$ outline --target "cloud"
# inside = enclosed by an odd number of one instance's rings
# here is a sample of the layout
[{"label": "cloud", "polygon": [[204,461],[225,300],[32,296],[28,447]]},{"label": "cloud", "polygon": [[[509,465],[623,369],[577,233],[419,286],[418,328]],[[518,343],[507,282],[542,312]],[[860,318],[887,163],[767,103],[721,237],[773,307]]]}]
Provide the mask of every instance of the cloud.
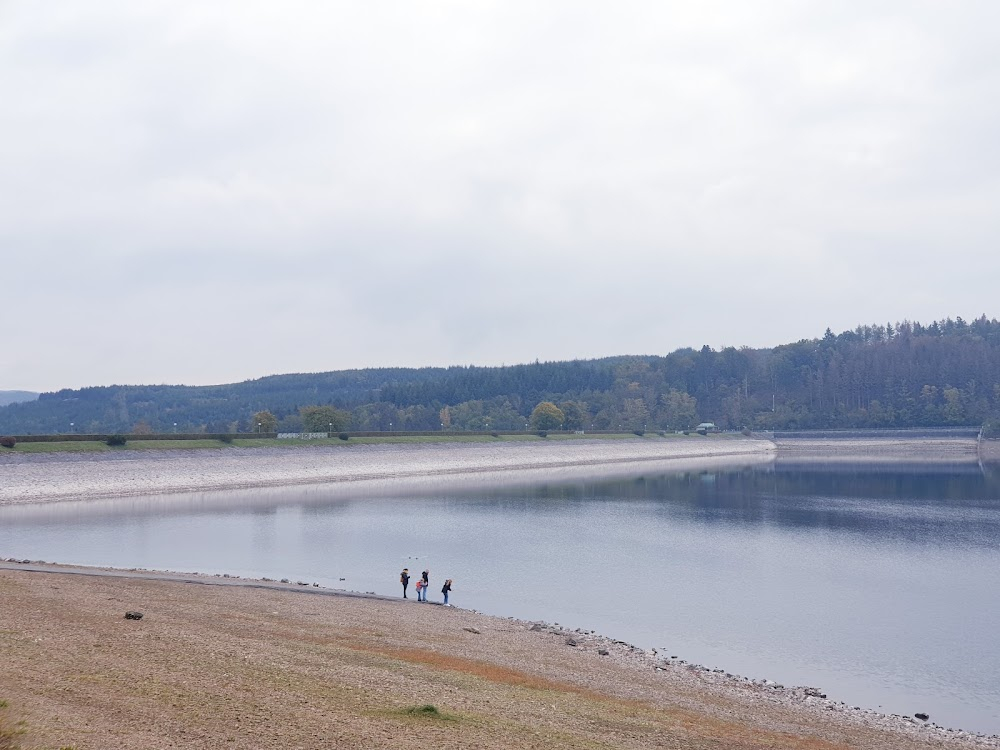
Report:
[{"label": "cloud", "polygon": [[8,334],[0,387],[49,388],[111,382],[219,382],[274,372],[395,364],[493,363],[659,351],[690,345],[771,345],[873,320],[996,314],[990,282],[997,275],[998,65],[990,32],[1000,13],[991,3],[735,3],[454,2],[354,4],[223,2],[95,2],[0,5],[0,118],[2,282],[8,308],[30,312],[30,325]]}]

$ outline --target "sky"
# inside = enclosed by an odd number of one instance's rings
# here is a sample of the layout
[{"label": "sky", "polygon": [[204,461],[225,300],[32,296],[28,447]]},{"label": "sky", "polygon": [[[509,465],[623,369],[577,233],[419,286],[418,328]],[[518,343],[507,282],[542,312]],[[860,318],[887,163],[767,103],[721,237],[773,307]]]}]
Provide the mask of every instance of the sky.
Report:
[{"label": "sky", "polygon": [[106,384],[225,383],[272,374],[384,366],[494,365],[632,354],[664,354],[681,347],[772,346],[876,322],[999,315],[1000,247],[1000,5],[993,0],[844,0],[561,1],[284,2],[156,0],[0,1],[0,389],[48,390]]}]

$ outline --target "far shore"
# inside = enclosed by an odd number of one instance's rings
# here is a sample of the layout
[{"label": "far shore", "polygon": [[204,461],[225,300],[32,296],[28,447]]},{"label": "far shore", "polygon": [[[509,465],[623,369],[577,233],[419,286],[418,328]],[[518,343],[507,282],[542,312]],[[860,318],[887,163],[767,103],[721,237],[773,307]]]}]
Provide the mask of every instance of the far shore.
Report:
[{"label": "far shore", "polygon": [[973,437],[919,437],[913,438],[899,437],[801,438],[777,439],[776,446],[776,458],[779,465],[790,465],[800,463],[858,464],[881,463],[946,464],[976,464],[979,460],[980,443]]},{"label": "far shore", "polygon": [[0,451],[0,506],[191,493],[212,493],[243,489],[310,485],[327,497],[346,494],[418,491],[447,484],[483,487],[504,484],[584,479],[637,473],[716,470],[773,464],[779,467],[801,467],[891,464],[976,466],[1000,461],[1000,442],[951,437],[793,438],[773,441],[736,435],[682,436],[648,434],[580,439],[422,441],[372,440],[349,445],[315,444],[286,447],[238,447],[157,450],[150,448],[89,453],[69,451],[40,453]]},{"label": "far shore", "polygon": [[516,442],[396,443],[366,444],[349,447],[314,445],[292,450],[280,448],[229,448],[216,450],[122,451],[103,453],[0,454],[0,505],[183,493],[300,485],[322,486],[326,493],[403,491],[441,483],[486,485],[499,483],[567,479],[640,470],[683,471],[767,463],[773,459],[775,447],[769,441],[733,436],[693,436],[689,438],[634,437],[630,439],[604,439]]}]

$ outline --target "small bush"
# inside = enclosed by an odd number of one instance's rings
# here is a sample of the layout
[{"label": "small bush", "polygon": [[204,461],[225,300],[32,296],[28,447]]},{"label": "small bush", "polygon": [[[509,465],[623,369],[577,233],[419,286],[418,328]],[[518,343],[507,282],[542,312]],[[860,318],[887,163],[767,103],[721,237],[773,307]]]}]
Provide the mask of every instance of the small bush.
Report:
[{"label": "small bush", "polygon": [[341,432],[338,436],[341,440],[345,441],[349,440],[349,434],[345,432]]},{"label": "small bush", "polygon": [[219,437],[220,442],[227,444],[232,444],[234,440],[233,436],[230,434],[224,434]]},{"label": "small bush", "polygon": [[16,444],[16,439],[11,436],[4,436],[0,438],[0,446],[7,448],[13,448]]},{"label": "small bush", "polygon": [[548,436],[548,432],[545,430],[539,430],[537,433],[538,436],[542,438],[546,438]]},{"label": "small bush", "polygon": [[125,446],[127,442],[127,438],[123,435],[119,434],[115,434],[108,437],[106,441],[106,444],[111,447],[116,447]]}]

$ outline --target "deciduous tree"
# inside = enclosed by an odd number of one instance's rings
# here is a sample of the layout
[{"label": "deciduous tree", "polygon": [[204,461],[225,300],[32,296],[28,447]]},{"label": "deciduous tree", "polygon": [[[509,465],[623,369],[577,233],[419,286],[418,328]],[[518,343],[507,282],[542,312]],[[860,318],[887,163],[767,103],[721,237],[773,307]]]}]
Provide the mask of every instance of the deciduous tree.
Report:
[{"label": "deciduous tree", "polygon": [[562,403],[559,407],[562,411],[564,416],[563,427],[567,430],[582,430],[589,426],[590,416],[586,403],[574,401],[567,401]]},{"label": "deciduous tree", "polygon": [[538,404],[533,411],[531,415],[530,422],[533,429],[538,430],[555,430],[560,428],[564,421],[564,413],[552,402],[545,401]]},{"label": "deciduous tree", "polygon": [[305,432],[338,432],[348,430],[351,418],[350,413],[331,406],[306,406],[299,409],[303,422],[303,428]]},{"label": "deciduous tree", "polygon": [[272,433],[276,431],[278,423],[278,419],[273,413],[268,410],[256,412],[251,418],[251,427],[254,432],[258,431],[258,426],[260,432],[267,433]]}]

